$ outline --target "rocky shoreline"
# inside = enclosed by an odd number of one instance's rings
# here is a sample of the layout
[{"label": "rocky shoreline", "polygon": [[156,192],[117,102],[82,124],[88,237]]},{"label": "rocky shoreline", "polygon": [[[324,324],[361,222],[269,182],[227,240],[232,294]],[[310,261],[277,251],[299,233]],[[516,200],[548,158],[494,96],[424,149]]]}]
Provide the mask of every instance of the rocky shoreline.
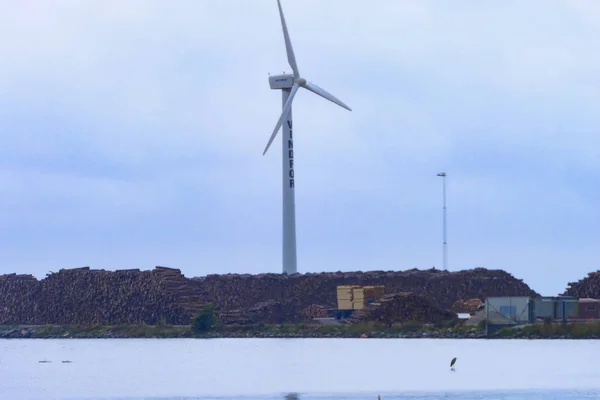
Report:
[{"label": "rocky shoreline", "polygon": [[[194,338],[205,339],[228,338],[362,338],[400,338],[413,339],[417,338],[442,339],[476,339],[485,338],[485,334],[475,330],[462,333],[452,332],[418,332],[398,333],[376,332],[363,333],[353,332],[329,333],[310,332],[290,333],[283,333],[263,331],[245,332],[214,332],[192,335],[190,331],[157,336],[152,338]],[[10,328],[8,329],[0,330],[0,339],[116,339],[147,338],[147,336],[134,335],[123,333],[118,333],[108,330],[104,332],[85,332],[53,334],[39,331],[34,328]]]},{"label": "rocky shoreline", "polygon": [[111,332],[107,332],[100,334],[95,334],[91,333],[87,334],[78,333],[73,335],[69,334],[55,335],[48,334],[40,335],[37,333],[35,328],[22,328],[24,329],[13,328],[13,329],[0,330],[0,339],[76,339],[80,338],[84,339],[98,339],[102,338],[107,339],[120,339],[129,338],[131,337],[125,334],[115,334]]},{"label": "rocky shoreline", "polygon": [[570,339],[600,339],[600,334],[577,336],[565,334],[558,334],[544,335],[536,333],[530,333],[518,330],[500,335],[486,336],[484,331],[475,328],[461,332],[457,332],[451,329],[432,331],[398,332],[375,331],[369,332],[286,332],[256,331],[230,332],[216,331],[199,334],[192,334],[191,330],[186,327],[181,327],[166,329],[154,335],[150,332],[141,330],[139,326],[128,327],[129,332],[123,332],[123,326],[117,331],[107,328],[101,331],[95,329],[72,331],[64,327],[54,327],[55,333],[46,327],[5,327],[0,330],[0,339],[124,339],[147,338],[164,339],[183,338],[212,339],[256,338],[261,339],[304,338],[351,339],[361,338],[384,339],[519,339],[531,340]]}]

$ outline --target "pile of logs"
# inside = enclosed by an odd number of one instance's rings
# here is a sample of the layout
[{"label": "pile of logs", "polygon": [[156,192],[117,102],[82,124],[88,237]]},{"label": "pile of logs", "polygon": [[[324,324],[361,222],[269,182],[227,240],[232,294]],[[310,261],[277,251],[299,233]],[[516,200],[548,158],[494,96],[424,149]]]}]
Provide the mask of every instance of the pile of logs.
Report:
[{"label": "pile of logs", "polygon": [[289,275],[277,274],[243,275],[230,274],[224,275],[210,275],[200,278],[192,278],[199,286],[201,291],[223,310],[246,310],[254,304],[271,300],[292,305],[297,309],[303,310],[313,304],[317,304],[332,308],[337,307],[336,288],[340,285],[384,285],[386,293],[406,292],[410,291],[425,296],[434,306],[449,310],[457,300],[478,298],[482,299],[492,296],[532,296],[537,294],[529,286],[504,271],[477,268],[472,270],[453,272],[435,270],[383,271],[336,273],[299,274]]},{"label": "pile of logs", "polygon": [[228,312],[222,312],[220,315],[220,322],[227,324],[256,324],[260,323],[271,324],[276,324],[293,323],[312,319],[302,314],[302,310],[296,308],[293,303],[279,302],[272,300],[260,302],[244,310],[236,310]]},{"label": "pile of logs", "polygon": [[404,292],[385,295],[379,302],[371,305],[363,310],[363,320],[379,322],[388,325],[413,321],[424,323],[433,323],[445,321],[456,321],[457,317],[455,313],[433,306],[424,296],[408,292]]},{"label": "pile of logs", "polygon": [[432,307],[449,309],[460,299],[482,299],[489,296],[527,296],[536,294],[526,284],[503,271],[480,269],[455,272],[435,270],[382,271],[314,274],[211,275],[200,278],[185,278],[178,269],[159,267],[151,271],[129,270],[112,271],[94,270],[87,267],[53,273],[39,281],[31,275],[0,275],[0,324],[134,324],[147,323],[188,324],[207,300],[213,302],[225,321],[256,321],[269,323],[296,322],[327,315],[325,309],[337,307],[336,288],[340,285],[384,285],[386,293],[411,292],[426,299]]},{"label": "pile of logs", "polygon": [[467,300],[459,300],[454,303],[450,310],[456,313],[466,313],[473,314],[484,306],[483,300],[479,299],[471,299]]},{"label": "pile of logs", "polygon": [[303,316],[311,319],[318,318],[325,318],[329,316],[329,310],[327,307],[320,305],[313,304],[303,309],[299,314]]},{"label": "pile of logs", "polygon": [[567,289],[564,293],[564,295],[573,296],[580,298],[589,298],[600,299],[600,269],[599,271],[588,273],[587,277],[576,282],[569,283]]},{"label": "pile of logs", "polygon": [[41,290],[41,284],[33,275],[24,275],[10,274],[0,276],[0,325],[9,323],[32,324],[36,319],[38,312],[38,304],[36,299],[38,298]]},{"label": "pile of logs", "polygon": [[165,286],[167,291],[173,295],[178,306],[182,308],[188,315],[193,316],[198,314],[205,302],[209,301],[208,297],[201,292],[197,282],[186,278],[179,269],[175,269],[157,266],[152,272],[158,276],[160,280]]},{"label": "pile of logs", "polygon": [[0,311],[0,324],[78,324],[82,325],[103,324],[156,324],[160,323],[175,324],[189,324],[192,315],[191,308],[199,308],[198,303],[194,304],[195,298],[186,297],[186,291],[182,290],[189,281],[177,270],[166,271],[165,269],[152,271],[128,270],[121,270],[113,272],[101,270],[92,270],[88,267],[66,270],[50,274],[44,279],[39,281],[33,277],[5,276],[0,277],[0,294],[4,301]]},{"label": "pile of logs", "polygon": [[239,310],[233,310],[225,312],[221,312],[219,315],[219,320],[221,324],[228,325],[245,325],[252,324],[253,322],[247,312],[243,310],[237,309]]}]

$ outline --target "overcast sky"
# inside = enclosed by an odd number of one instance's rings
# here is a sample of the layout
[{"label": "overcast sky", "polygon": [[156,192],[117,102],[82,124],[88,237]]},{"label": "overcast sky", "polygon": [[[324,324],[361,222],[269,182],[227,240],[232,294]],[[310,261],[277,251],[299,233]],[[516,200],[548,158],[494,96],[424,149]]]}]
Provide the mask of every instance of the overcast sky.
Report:
[{"label": "overcast sky", "polygon": [[[294,100],[294,116],[298,265],[299,272],[442,268],[442,183],[437,172],[448,172],[448,259],[450,271],[481,267],[506,270],[544,294],[561,293],[568,284],[599,268],[600,216],[600,1],[470,1],[454,2],[414,0],[282,0],[301,75],[339,97],[353,109],[351,113],[303,89]],[[269,90],[268,73],[290,72],[275,0],[0,1],[0,273],[32,273],[41,278],[49,271],[86,266],[106,269],[176,267],[189,277],[215,273],[281,272],[281,152],[261,154],[281,111],[281,92]]]}]

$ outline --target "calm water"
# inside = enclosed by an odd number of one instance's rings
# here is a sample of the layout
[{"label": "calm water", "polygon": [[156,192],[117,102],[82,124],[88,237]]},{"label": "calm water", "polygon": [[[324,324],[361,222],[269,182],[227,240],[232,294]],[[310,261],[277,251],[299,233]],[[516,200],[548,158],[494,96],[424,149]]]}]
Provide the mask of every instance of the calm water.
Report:
[{"label": "calm water", "polygon": [[[376,399],[379,393],[383,400],[400,399],[463,399],[529,400],[568,399],[600,399],[600,341],[555,341],[410,340],[336,339],[137,340],[0,340],[0,400],[46,399],[157,399],[172,400],[195,399],[293,399],[306,400],[329,399]],[[458,357],[455,372],[450,371],[449,362],[454,356]]]}]

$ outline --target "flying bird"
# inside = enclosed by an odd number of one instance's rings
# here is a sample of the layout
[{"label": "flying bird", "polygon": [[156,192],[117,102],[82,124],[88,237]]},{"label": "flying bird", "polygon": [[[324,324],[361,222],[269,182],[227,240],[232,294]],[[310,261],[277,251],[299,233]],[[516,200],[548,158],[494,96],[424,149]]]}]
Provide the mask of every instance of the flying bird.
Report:
[{"label": "flying bird", "polygon": [[451,361],[450,366],[453,371],[454,369],[454,364],[456,363],[457,359],[457,357],[454,357]]}]

